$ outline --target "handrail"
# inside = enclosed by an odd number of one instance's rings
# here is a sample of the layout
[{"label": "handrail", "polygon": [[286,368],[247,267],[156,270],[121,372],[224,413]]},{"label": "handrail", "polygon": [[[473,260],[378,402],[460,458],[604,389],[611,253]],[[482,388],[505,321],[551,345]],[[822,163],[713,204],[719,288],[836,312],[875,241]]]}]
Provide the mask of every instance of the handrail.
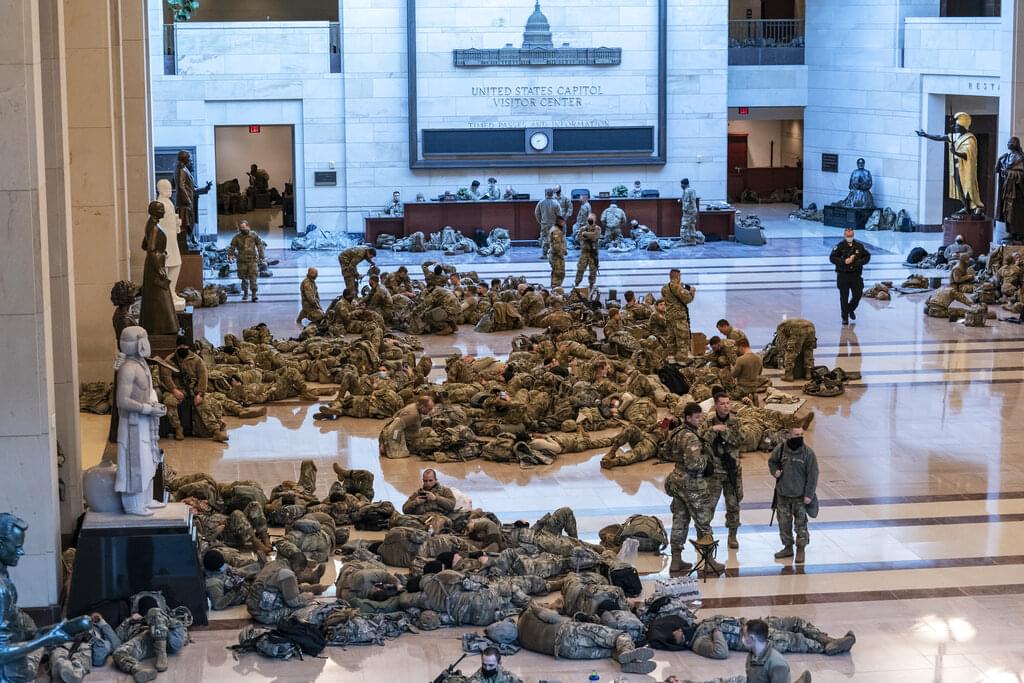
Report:
[{"label": "handrail", "polygon": [[729,20],[729,27],[730,47],[802,47],[804,36],[804,21],[797,19],[783,19],[779,20]]}]

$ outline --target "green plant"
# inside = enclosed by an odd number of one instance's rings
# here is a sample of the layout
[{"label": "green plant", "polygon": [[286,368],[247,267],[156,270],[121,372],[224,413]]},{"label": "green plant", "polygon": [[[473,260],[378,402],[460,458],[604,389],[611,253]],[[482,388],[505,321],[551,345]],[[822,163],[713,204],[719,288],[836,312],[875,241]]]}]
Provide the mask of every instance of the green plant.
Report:
[{"label": "green plant", "polygon": [[198,0],[167,0],[167,4],[173,13],[174,20],[180,22],[187,21],[191,19],[195,11],[199,8],[199,4]]}]

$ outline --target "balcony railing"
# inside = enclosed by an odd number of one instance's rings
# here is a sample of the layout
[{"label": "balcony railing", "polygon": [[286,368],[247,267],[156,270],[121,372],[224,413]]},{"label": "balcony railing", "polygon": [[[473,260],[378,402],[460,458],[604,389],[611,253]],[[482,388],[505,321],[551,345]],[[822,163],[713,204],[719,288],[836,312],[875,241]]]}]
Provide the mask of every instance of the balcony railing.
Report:
[{"label": "balcony railing", "polygon": [[784,20],[733,20],[729,22],[729,65],[788,65],[804,63],[804,24],[802,20],[786,19]]}]

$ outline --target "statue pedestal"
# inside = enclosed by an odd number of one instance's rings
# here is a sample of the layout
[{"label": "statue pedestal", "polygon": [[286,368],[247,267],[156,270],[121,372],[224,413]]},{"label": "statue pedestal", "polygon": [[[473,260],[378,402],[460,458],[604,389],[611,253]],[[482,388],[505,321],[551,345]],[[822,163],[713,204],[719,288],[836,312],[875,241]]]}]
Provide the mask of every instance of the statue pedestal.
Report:
[{"label": "statue pedestal", "polygon": [[834,204],[830,204],[823,207],[823,222],[825,226],[844,228],[861,229],[865,227],[866,223],[874,209],[862,208],[849,208]]},{"label": "statue pedestal", "polygon": [[[175,351],[177,335],[151,335],[149,337],[151,348],[151,356],[163,358]],[[193,306],[186,306],[184,311],[177,313],[178,324],[181,332],[187,339],[190,345],[194,343]]]},{"label": "statue pedestal", "polygon": [[948,217],[943,220],[943,245],[954,243],[956,235],[962,235],[966,243],[972,247],[975,256],[989,253],[993,234],[993,221],[986,217],[979,218],[967,217]]},{"label": "statue pedestal", "polygon": [[186,606],[192,613],[196,625],[207,625],[207,603],[204,576],[195,542],[191,509],[183,503],[170,503],[164,508],[155,510],[151,518],[112,513],[87,512],[81,530],[67,602],[67,615],[71,617],[98,611],[109,621],[116,618],[114,611],[97,605],[102,602],[120,600],[128,602],[133,594],[143,590],[161,590],[169,607]]},{"label": "statue pedestal", "polygon": [[201,293],[204,285],[203,270],[203,258],[200,252],[185,251],[183,250],[181,254],[182,262],[181,268],[177,283],[178,293],[186,288],[193,288]]}]

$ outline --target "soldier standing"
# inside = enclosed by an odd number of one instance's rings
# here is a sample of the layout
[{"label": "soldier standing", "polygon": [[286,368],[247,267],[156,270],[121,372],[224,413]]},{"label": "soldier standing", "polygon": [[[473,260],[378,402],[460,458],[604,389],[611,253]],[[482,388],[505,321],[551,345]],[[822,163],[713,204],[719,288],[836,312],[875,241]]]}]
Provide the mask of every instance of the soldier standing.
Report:
[{"label": "soldier standing", "polygon": [[593,290],[596,284],[599,262],[599,245],[601,234],[601,230],[595,214],[591,213],[587,218],[587,222],[582,227],[578,226],[575,237],[581,250],[577,264],[574,287],[578,287],[583,279],[584,270],[589,268],[589,290]]},{"label": "soldier standing", "polygon": [[250,287],[252,292],[252,302],[258,302],[257,292],[258,288],[257,279],[260,266],[265,260],[264,243],[259,236],[252,232],[248,221],[242,220],[239,224],[239,231],[232,239],[228,248],[228,262],[237,260],[237,274],[241,281],[242,301],[248,300]]},{"label": "soldier standing", "polygon": [[812,505],[815,496],[819,472],[815,452],[804,444],[804,432],[802,427],[794,427],[789,430],[789,438],[774,449],[768,460],[769,471],[776,480],[775,492],[780,536],[784,548],[774,554],[776,559],[792,557],[794,541],[793,531],[795,525],[796,563],[801,564],[805,561],[805,547],[809,542],[807,506]]},{"label": "soldier standing", "polygon": [[346,290],[350,290],[354,295],[358,295],[358,284],[359,280],[358,267],[359,263],[366,261],[373,266],[376,253],[375,248],[368,246],[356,246],[343,250],[338,257],[339,263],[345,283]]},{"label": "soldier standing", "polygon": [[307,276],[300,285],[301,309],[296,321],[297,324],[302,325],[303,320],[307,319],[315,323],[323,319],[324,315],[316,282],[318,275],[318,269],[310,267],[307,272]]},{"label": "soldier standing", "polygon": [[743,497],[742,469],[740,459],[740,447],[743,442],[739,419],[731,415],[730,400],[726,393],[719,392],[714,395],[714,412],[701,426],[701,434],[710,451],[715,472],[709,481],[710,504],[709,517],[713,517],[719,498],[724,495],[726,506],[726,526],[728,530],[728,548],[739,549],[737,533],[740,522],[740,507]]},{"label": "soldier standing", "polygon": [[813,323],[806,319],[790,318],[777,325],[776,342],[783,355],[783,381],[794,381],[794,371],[798,357],[803,353],[803,364],[806,378],[810,378],[814,362],[813,351],[816,347],[816,331]]},{"label": "soldier standing", "polygon": [[675,355],[678,360],[691,356],[691,341],[690,320],[688,306],[695,298],[696,288],[681,282],[681,274],[678,269],[672,268],[669,274],[670,280],[661,290],[662,299],[666,302],[666,318],[671,329]]},{"label": "soldier standing", "polygon": [[567,220],[571,217],[573,208],[571,198],[562,194],[562,189],[560,185],[556,185],[554,188],[554,197],[559,206],[560,214]]},{"label": "soldier standing", "polygon": [[[579,233],[587,224],[589,218],[594,217],[596,223],[596,217],[592,212],[591,206],[589,201],[590,197],[589,193],[585,192],[580,196],[581,205],[577,214],[573,231],[573,238],[577,246],[579,246]],[[598,226],[599,230],[600,233],[600,226]]]},{"label": "soldier standing", "polygon": [[545,188],[545,198],[538,203],[535,208],[535,217],[540,227],[540,234],[539,245],[542,251],[540,258],[547,258],[549,246],[548,243],[548,233],[550,229],[555,223],[555,218],[561,214],[561,207],[554,198],[554,190],[551,188]]},{"label": "soldier standing", "polygon": [[561,287],[564,280],[565,274],[566,241],[563,230],[564,222],[564,218],[559,214],[555,219],[555,223],[549,230],[548,236],[549,256],[549,261],[551,268],[551,288]]},{"label": "soldier standing", "polygon": [[697,197],[695,191],[690,187],[688,178],[681,179],[681,196],[680,201],[682,213],[680,232],[680,237],[685,244],[696,244],[702,241],[698,237],[696,229],[697,209]]},{"label": "soldier standing", "polygon": [[[710,459],[698,431],[704,420],[704,414],[699,404],[691,402],[684,407],[683,416],[684,425],[670,436],[667,451],[667,458],[675,463],[675,467],[665,480],[665,491],[671,498],[672,526],[670,538],[671,548],[671,559],[670,572],[688,572],[693,565],[682,560],[682,552],[687,539],[691,519],[698,537],[711,536],[710,513],[713,509],[710,497],[708,481]],[[720,572],[725,568],[716,562],[716,571]]]}]

